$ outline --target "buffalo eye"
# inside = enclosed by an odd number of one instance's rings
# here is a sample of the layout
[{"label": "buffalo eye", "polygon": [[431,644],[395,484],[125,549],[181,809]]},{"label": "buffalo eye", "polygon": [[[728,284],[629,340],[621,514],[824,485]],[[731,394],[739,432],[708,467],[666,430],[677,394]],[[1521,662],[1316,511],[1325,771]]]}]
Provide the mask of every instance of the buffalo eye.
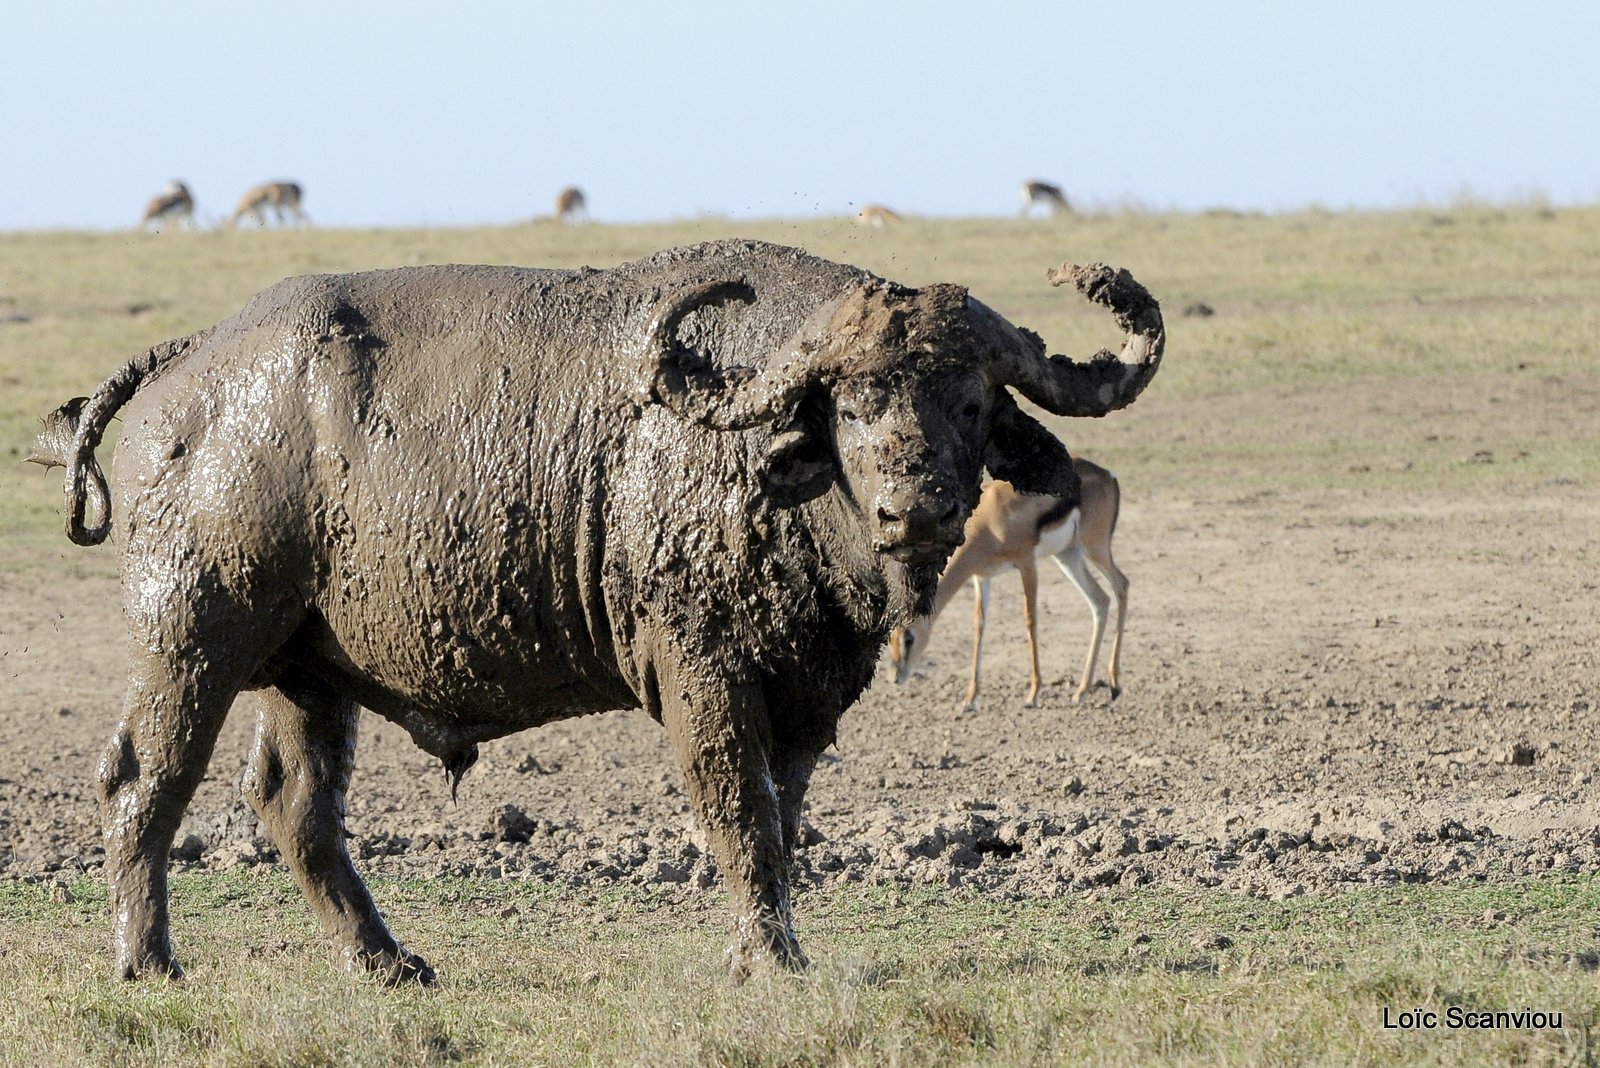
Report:
[{"label": "buffalo eye", "polygon": [[964,435],[972,434],[976,431],[984,409],[982,402],[975,397],[950,403],[945,410],[953,425]]},{"label": "buffalo eye", "polygon": [[838,414],[842,423],[849,426],[854,426],[860,422],[859,417],[855,411],[849,408],[840,408]]}]

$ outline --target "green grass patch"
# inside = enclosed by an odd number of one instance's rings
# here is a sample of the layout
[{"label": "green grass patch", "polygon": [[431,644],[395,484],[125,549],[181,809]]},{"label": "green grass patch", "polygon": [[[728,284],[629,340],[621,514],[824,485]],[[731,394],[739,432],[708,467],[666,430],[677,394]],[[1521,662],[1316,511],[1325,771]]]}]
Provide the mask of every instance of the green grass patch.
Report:
[{"label": "green grass patch", "polygon": [[[816,967],[805,977],[763,976],[738,986],[725,978],[721,950],[729,932],[718,893],[675,901],[632,889],[567,891],[545,885],[483,880],[375,880],[374,889],[397,930],[440,969],[438,988],[388,991],[337,970],[290,879],[279,871],[179,875],[173,882],[174,928],[189,978],[128,984],[109,979],[104,887],[84,878],[66,889],[14,883],[0,887],[0,981],[12,1013],[0,1044],[4,1064],[323,1065],[486,1064],[938,1065],[949,1064],[1449,1064],[1581,1062],[1600,1009],[1596,915],[1600,913],[1600,883],[1570,878],[1491,886],[1394,888],[1273,902],[1211,893],[1151,889],[1019,903],[926,889],[834,888],[802,894],[798,912]],[[1449,1029],[1450,1007],[1463,1011],[1531,1009],[1561,1016],[1561,1028]],[[1384,1028],[1384,1012],[1436,1012],[1436,1030]]]}]

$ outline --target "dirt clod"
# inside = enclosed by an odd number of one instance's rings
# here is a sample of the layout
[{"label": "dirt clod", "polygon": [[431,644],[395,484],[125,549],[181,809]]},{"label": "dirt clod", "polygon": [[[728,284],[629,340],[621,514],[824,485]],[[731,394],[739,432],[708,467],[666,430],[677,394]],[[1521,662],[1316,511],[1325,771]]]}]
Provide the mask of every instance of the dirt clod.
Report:
[{"label": "dirt clod", "polygon": [[1507,752],[1505,758],[1505,763],[1518,767],[1532,767],[1537,759],[1537,750],[1533,746],[1526,743],[1519,742],[1512,745]]},{"label": "dirt clod", "polygon": [[519,808],[513,805],[502,805],[495,809],[490,822],[489,830],[493,840],[502,842],[527,843],[537,827],[536,821],[532,820]]}]

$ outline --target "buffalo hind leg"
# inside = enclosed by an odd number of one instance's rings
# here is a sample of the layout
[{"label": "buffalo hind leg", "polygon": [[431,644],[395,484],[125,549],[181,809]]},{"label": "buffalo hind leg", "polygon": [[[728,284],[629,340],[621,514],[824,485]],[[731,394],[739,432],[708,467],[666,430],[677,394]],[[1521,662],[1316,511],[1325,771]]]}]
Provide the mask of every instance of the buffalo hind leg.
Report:
[{"label": "buffalo hind leg", "polygon": [[350,970],[372,972],[388,986],[409,982],[431,984],[436,976],[429,964],[394,940],[349,856],[344,834],[345,794],[353,765],[358,714],[355,703],[307,676],[292,674],[281,677],[275,687],[259,692],[257,734],[244,779],[244,792],[286,862],[329,939]]},{"label": "buffalo hind leg", "polygon": [[734,912],[735,940],[729,951],[730,972],[737,979],[746,978],[761,964],[798,971],[809,964],[793,932],[783,816],[771,765],[772,736],[764,699],[756,686],[686,678],[679,687],[662,678],[663,720],[687,781],[690,800],[722,872]]},{"label": "buffalo hind leg", "polygon": [[134,642],[130,659],[130,678],[122,716],[100,764],[98,774],[118,974],[127,980],[150,974],[183,976],[169,941],[168,863],[171,844],[188,804],[203,777],[222,724],[245,674],[226,649],[211,657],[183,656]]}]

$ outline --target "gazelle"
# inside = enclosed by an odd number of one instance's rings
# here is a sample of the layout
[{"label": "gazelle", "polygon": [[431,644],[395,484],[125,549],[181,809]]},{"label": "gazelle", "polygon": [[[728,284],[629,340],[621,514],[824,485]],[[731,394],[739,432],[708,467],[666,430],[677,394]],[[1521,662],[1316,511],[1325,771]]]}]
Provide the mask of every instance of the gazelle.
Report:
[{"label": "gazelle", "polygon": [[154,225],[158,230],[164,228],[169,221],[175,224],[191,225],[195,202],[185,184],[174,179],[168,183],[161,193],[151,199],[144,210],[140,225],[141,230]]},{"label": "gazelle", "polygon": [[309,224],[309,219],[301,208],[302,190],[299,184],[286,181],[276,181],[256,185],[245,192],[226,224],[234,229],[246,215],[255,218],[260,225],[266,225],[265,209],[272,208],[276,222],[281,226],[285,223],[285,212],[289,213],[298,224]]},{"label": "gazelle", "polygon": [[554,213],[557,221],[568,221],[587,213],[585,197],[581,189],[574,187],[566,187],[559,192],[556,199]]},{"label": "gazelle", "polygon": [[857,221],[861,224],[880,228],[889,225],[893,225],[902,221],[901,215],[886,206],[875,204],[869,204],[862,207],[857,215]]},{"label": "gazelle", "polygon": [[1052,216],[1061,212],[1070,212],[1070,206],[1063,192],[1058,186],[1039,180],[1029,180],[1022,183],[1021,190],[1023,203],[1022,214],[1027,216],[1036,205],[1044,205]]},{"label": "gazelle", "polygon": [[[963,711],[975,710],[991,578],[1012,566],[1021,573],[1024,597],[1024,620],[1030,644],[1032,683],[1026,706],[1035,707],[1041,687],[1036,625],[1037,559],[1051,556],[1082,593],[1093,612],[1093,630],[1083,674],[1071,701],[1077,704],[1090,687],[1112,600],[1117,608],[1108,673],[1112,698],[1119,694],[1119,664],[1129,582],[1112,558],[1112,541],[1120,505],[1120,489],[1114,473],[1080,457],[1072,462],[1081,482],[1080,506],[1062,512],[1060,498],[1019,494],[1009,483],[997,481],[985,486],[979,504],[965,526],[965,539],[951,558],[939,583],[932,614],[894,632],[889,640],[894,682],[903,684],[927,648],[935,620],[962,585],[971,579],[975,590],[975,625],[971,680]],[[1085,565],[1086,557],[1111,585],[1109,598]]]}]

